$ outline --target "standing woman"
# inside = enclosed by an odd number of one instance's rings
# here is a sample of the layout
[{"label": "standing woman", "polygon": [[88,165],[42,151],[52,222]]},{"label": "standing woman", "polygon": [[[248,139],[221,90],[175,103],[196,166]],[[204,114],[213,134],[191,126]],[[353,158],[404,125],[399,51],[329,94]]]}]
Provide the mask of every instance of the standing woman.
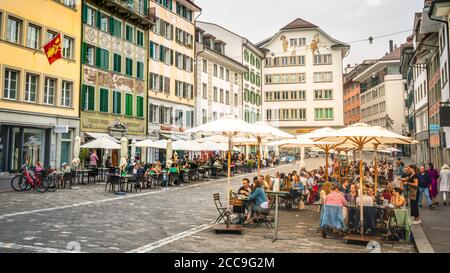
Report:
[{"label": "standing woman", "polygon": [[433,205],[437,205],[439,204],[436,199],[438,194],[438,180],[440,176],[439,171],[435,169],[432,163],[429,163],[428,173],[431,179],[430,194],[430,198],[432,199],[432,203]]},{"label": "standing woman", "polygon": [[418,190],[419,191],[418,187],[419,183],[418,174],[418,170],[416,166],[412,165],[409,165],[406,170],[408,174],[407,181],[403,183],[403,184],[408,186],[410,203],[411,212],[411,216],[415,218],[414,219],[413,224],[418,224],[422,223],[419,217]]},{"label": "standing woman", "polygon": [[443,203],[445,207],[447,204],[447,197],[449,197],[450,199],[450,169],[448,165],[449,164],[444,164],[440,173],[439,182],[439,191],[442,193],[443,197]]}]

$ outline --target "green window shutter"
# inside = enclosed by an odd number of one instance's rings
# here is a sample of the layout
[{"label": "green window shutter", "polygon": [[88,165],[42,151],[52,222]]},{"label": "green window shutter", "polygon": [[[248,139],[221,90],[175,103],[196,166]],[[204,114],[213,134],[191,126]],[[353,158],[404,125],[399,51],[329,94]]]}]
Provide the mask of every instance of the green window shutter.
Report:
[{"label": "green window shutter", "polygon": [[109,96],[109,91],[110,90],[101,88],[100,91],[100,112],[108,112]]},{"label": "green window shutter", "polygon": [[81,103],[80,106],[81,106],[81,110],[86,110],[86,106],[85,108],[86,103],[86,99],[87,87],[86,85],[82,85]]},{"label": "green window shutter", "polygon": [[98,48],[97,46],[96,50],[95,59],[95,63],[96,67],[100,68],[101,66],[101,48]]},{"label": "green window shutter", "polygon": [[87,61],[87,44],[84,42],[83,41],[81,48],[81,63],[86,63]]},{"label": "green window shutter", "polygon": [[155,46],[153,42],[150,42],[149,49],[150,52],[149,53],[150,58],[154,59],[155,55],[154,57],[154,51],[155,53],[154,49],[154,45]]},{"label": "green window shutter", "polygon": [[170,50],[170,65],[173,65],[174,63],[174,51],[172,50]]},{"label": "green window shutter", "polygon": [[87,8],[88,8],[86,4],[84,2],[82,8],[82,13],[83,23],[87,23]]},{"label": "green window shutter", "polygon": [[148,1],[146,0],[144,2],[144,15],[146,15],[147,17],[148,13]]},{"label": "green window shutter", "polygon": [[128,58],[126,58],[126,75],[131,76],[133,75],[133,60]]},{"label": "green window shutter", "polygon": [[100,30],[101,26],[101,12],[98,10],[96,13],[96,24],[97,28],[99,28]]},{"label": "green window shutter", "polygon": [[114,68],[113,66],[114,71],[120,73],[122,72],[121,67],[121,55],[114,53],[114,64],[113,62]]},{"label": "green window shutter", "polygon": [[143,117],[143,104],[144,106],[143,102],[144,98],[140,96],[138,96],[137,99],[137,116],[139,117]]},{"label": "green window shutter", "polygon": [[137,62],[137,78],[143,80],[143,72],[144,64],[141,62]]},{"label": "green window shutter", "polygon": [[95,88],[93,87],[89,87],[88,90],[88,110],[89,110],[93,111],[95,108]]},{"label": "green window shutter", "polygon": [[131,116],[133,115],[133,96],[130,94],[126,94],[126,100],[125,102],[126,106],[125,111],[126,115]]},{"label": "green window shutter", "polygon": [[115,19],[112,17],[110,17],[110,33],[113,35],[115,35]]},{"label": "green window shutter", "polygon": [[114,92],[113,103],[113,113],[116,114],[121,114],[121,93],[119,92]]}]

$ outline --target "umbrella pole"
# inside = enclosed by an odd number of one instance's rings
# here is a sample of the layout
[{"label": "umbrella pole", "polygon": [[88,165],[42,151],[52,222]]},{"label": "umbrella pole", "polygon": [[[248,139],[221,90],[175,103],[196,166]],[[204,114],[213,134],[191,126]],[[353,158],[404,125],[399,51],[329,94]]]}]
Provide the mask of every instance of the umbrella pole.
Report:
[{"label": "umbrella pole", "polygon": [[261,152],[260,150],[261,144],[261,137],[257,137],[257,158],[258,162],[257,160],[258,167],[257,165],[258,169],[258,176],[260,176],[260,168],[261,160],[260,156]]},{"label": "umbrella pole", "polygon": [[[228,199],[227,208],[229,209],[230,204],[231,186],[231,152],[232,146],[231,141],[231,137],[229,137],[229,141],[228,156],[228,162],[227,166],[228,172],[228,188],[227,193]],[[227,220],[226,222],[227,228],[229,225],[229,216],[227,216]]]},{"label": "umbrella pole", "polygon": [[341,178],[340,169],[341,163],[340,154],[342,150],[338,149],[336,150],[338,153],[338,160],[339,166],[337,170],[334,170],[334,173],[337,174],[338,178],[338,181],[340,185],[341,183]]},{"label": "umbrella pole", "polygon": [[375,194],[379,193],[378,192],[378,163],[377,156],[378,144],[374,144],[374,151],[375,149],[374,156],[374,161],[375,159],[374,166],[374,180]]},{"label": "umbrella pole", "polygon": [[364,229],[363,210],[363,204],[362,200],[363,192],[363,144],[360,143],[359,145],[360,159],[359,167],[360,171],[360,220],[361,236],[364,236]]},{"label": "umbrella pole", "polygon": [[328,160],[329,154],[329,149],[328,145],[326,145],[325,150],[326,157],[325,174],[325,182],[328,182],[329,178],[328,168],[329,164]]}]

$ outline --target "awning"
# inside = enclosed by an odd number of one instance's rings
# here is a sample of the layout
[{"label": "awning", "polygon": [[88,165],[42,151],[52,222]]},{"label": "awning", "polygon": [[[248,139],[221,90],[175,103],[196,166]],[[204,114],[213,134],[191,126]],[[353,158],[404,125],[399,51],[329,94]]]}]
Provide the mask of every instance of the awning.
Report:
[{"label": "awning", "polygon": [[102,133],[91,133],[86,132],[85,134],[86,134],[91,137],[95,139],[106,138],[116,143],[120,143],[120,141],[113,137],[108,134]]},{"label": "awning", "polygon": [[161,136],[166,137],[164,138],[170,139],[175,141],[180,140],[188,140],[187,136],[179,134],[161,134]]}]

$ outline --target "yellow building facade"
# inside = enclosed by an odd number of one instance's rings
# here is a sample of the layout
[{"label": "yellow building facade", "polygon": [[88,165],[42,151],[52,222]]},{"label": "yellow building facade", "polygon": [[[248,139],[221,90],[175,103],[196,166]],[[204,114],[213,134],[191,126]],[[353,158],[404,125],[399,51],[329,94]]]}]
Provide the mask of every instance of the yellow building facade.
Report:
[{"label": "yellow building facade", "polygon": [[157,139],[175,137],[172,139],[183,138],[185,129],[193,126],[195,109],[194,91],[195,81],[194,73],[195,47],[195,18],[201,10],[192,0],[149,0],[149,6],[156,14],[156,21],[149,33],[149,76],[148,95],[149,99],[148,134],[150,138]]},{"label": "yellow building facade", "polygon": [[[81,40],[81,1],[53,0],[1,0],[0,6],[0,172],[17,171],[24,164],[35,164],[38,160],[46,166],[59,167],[62,162],[71,162],[74,136],[79,135],[80,48]],[[63,57],[50,65],[42,47],[58,33],[62,37]]]}]

